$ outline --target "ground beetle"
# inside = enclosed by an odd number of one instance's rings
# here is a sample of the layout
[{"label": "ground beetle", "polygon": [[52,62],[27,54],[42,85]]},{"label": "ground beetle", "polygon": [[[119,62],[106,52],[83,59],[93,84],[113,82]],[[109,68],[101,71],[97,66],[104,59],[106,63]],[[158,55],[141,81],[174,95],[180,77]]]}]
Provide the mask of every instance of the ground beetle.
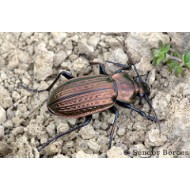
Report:
[{"label": "ground beetle", "polygon": [[[131,63],[127,66],[123,64],[107,61],[107,62],[115,65],[121,68],[111,76],[106,73],[104,65],[100,63],[94,62],[89,62],[93,65],[97,64],[99,65],[100,75],[92,76],[86,76],[74,78],[71,74],[65,71],[61,72],[47,89],[42,90],[32,89],[22,84],[22,87],[30,91],[37,92],[50,91],[54,85],[58,80],[60,76],[64,76],[68,81],[63,83],[54,90],[51,94],[48,100],[47,106],[49,111],[53,114],[69,118],[78,118],[85,117],[84,122],[80,124],[75,126],[67,131],[57,135],[48,141],[38,148],[39,152],[41,150],[52,142],[56,141],[59,138],[85,126],[90,122],[92,118],[92,114],[103,111],[108,109],[115,114],[114,122],[111,130],[109,144],[109,148],[111,147],[113,136],[116,126],[116,122],[119,116],[119,110],[113,105],[115,104],[131,110],[135,111],[141,115],[151,121],[158,122],[156,114],[154,110],[154,117],[150,116],[142,111],[134,107],[133,104],[138,96],[141,101],[143,97],[146,101],[152,111],[152,106],[148,97],[150,94],[150,90],[146,82],[144,82],[141,76],[138,72],[134,64]],[[134,70],[137,76],[131,77],[126,70],[130,70],[131,68]]]}]

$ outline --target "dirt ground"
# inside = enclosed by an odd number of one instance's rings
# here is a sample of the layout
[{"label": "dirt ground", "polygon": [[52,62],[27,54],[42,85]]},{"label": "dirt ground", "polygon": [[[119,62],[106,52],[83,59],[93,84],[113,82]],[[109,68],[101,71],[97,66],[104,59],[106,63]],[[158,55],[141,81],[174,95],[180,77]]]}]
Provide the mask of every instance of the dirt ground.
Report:
[{"label": "dirt ground", "polygon": [[[176,49],[181,52],[190,50],[190,34],[188,33],[79,33],[0,33],[0,157],[25,157],[36,158],[41,157],[68,158],[79,158],[83,157],[96,158],[115,158],[158,157],[175,158],[190,157],[190,74],[188,70],[184,77],[176,77],[174,74],[169,72],[166,66],[153,67],[150,63],[152,58],[150,49],[158,47],[158,41],[161,40],[165,43],[171,42]],[[117,125],[118,129],[114,139],[112,148],[108,151],[109,132],[108,128],[113,123],[114,115],[108,111],[94,114],[91,122],[86,126],[77,131],[63,137],[48,146],[39,153],[36,147],[38,147],[57,134],[67,130],[76,124],[77,119],[67,119],[53,115],[47,110],[46,101],[48,97],[48,92],[36,93],[29,92],[18,85],[23,83],[32,88],[37,89],[44,89],[48,87],[58,73],[64,70],[71,72],[75,77],[87,75],[93,75],[98,74],[98,66],[89,66],[89,59],[99,61],[105,65],[107,73],[111,74],[118,68],[104,61],[107,60],[127,64],[129,53],[140,74],[146,74],[149,70],[148,80],[151,90],[151,94],[152,104],[161,123],[162,134],[160,138],[158,128],[156,124],[139,115],[138,113],[119,107],[120,115]],[[148,113],[149,106],[144,102],[142,106],[135,104],[135,106]],[[67,80],[62,76],[58,84]]]}]

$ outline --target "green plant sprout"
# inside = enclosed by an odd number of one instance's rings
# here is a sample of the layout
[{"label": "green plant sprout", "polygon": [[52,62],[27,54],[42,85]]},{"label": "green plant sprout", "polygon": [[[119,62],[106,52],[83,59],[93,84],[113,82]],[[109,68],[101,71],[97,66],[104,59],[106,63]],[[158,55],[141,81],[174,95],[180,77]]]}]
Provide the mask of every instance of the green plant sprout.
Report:
[{"label": "green plant sprout", "polygon": [[161,40],[159,43],[159,48],[155,49],[153,49],[153,62],[151,62],[155,65],[166,64],[168,67],[169,71],[174,72],[174,73],[177,77],[180,73],[181,75],[185,69],[190,69],[190,52],[185,53],[182,55],[172,49],[170,44],[163,44]]}]

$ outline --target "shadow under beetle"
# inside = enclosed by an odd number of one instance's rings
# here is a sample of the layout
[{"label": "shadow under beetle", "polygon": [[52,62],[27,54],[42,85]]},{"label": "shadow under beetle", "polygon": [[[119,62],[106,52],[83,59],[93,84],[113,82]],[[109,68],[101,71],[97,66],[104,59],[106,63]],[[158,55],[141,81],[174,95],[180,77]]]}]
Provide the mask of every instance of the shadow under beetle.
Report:
[{"label": "shadow under beetle", "polygon": [[[47,89],[41,90],[31,89],[25,85],[21,85],[28,91],[37,92],[50,91],[54,85],[58,80],[60,76],[64,76],[68,80],[59,86],[53,91],[49,97],[47,104],[48,110],[53,114],[69,118],[78,118],[85,117],[84,122],[71,128],[67,131],[59,134],[49,140],[37,149],[40,151],[45,147],[56,140],[61,137],[85,126],[90,122],[92,118],[92,114],[103,111],[108,109],[115,114],[115,118],[112,127],[109,140],[109,149],[111,146],[114,133],[116,126],[116,122],[119,116],[119,110],[113,105],[117,104],[122,107],[133,110],[149,120],[156,122],[159,121],[154,110],[154,117],[153,117],[138,109],[132,106],[138,96],[140,100],[145,99],[149,106],[152,111],[152,106],[148,97],[150,94],[150,90],[146,82],[143,81],[141,76],[138,72],[134,64],[131,64],[127,66],[123,64],[107,61],[107,62],[115,65],[121,68],[114,73],[114,74],[110,76],[106,73],[104,65],[100,63],[94,62],[89,62],[93,65],[97,64],[99,65],[100,75],[92,76],[86,76],[74,78],[71,74],[65,71],[61,72]],[[137,76],[133,77],[129,76],[126,70],[131,70],[129,69],[133,68]]]}]

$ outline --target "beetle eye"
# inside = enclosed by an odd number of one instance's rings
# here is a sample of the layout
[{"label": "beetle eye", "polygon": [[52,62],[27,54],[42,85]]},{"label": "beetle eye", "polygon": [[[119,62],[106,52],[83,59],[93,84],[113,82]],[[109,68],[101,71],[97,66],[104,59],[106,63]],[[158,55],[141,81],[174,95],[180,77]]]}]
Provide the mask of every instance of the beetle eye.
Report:
[{"label": "beetle eye", "polygon": [[144,97],[144,93],[139,93],[139,97]]}]

